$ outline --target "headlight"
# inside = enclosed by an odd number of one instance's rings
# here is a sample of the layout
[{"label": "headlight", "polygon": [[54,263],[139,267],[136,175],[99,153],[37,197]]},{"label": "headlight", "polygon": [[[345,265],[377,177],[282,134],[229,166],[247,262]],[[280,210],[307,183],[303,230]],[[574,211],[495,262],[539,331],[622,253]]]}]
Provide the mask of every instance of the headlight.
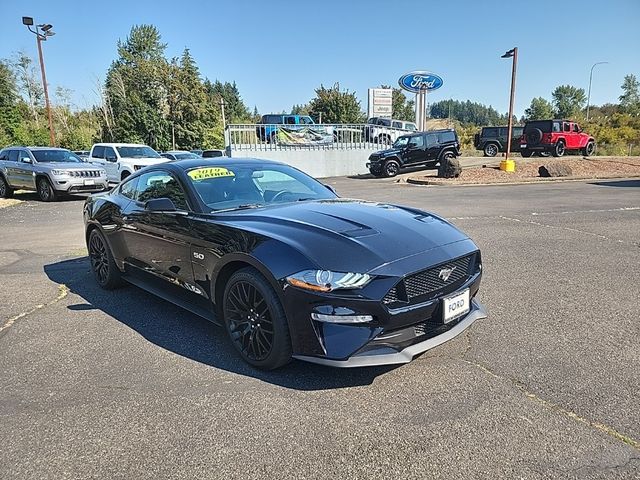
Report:
[{"label": "headlight", "polygon": [[59,176],[64,176],[69,174],[70,173],[64,170],[58,170],[54,169],[50,171],[52,175]]},{"label": "headlight", "polygon": [[290,285],[313,291],[327,292],[339,289],[351,289],[362,288],[371,281],[371,276],[367,274],[355,273],[334,272],[325,270],[306,270],[290,276],[286,280]]}]

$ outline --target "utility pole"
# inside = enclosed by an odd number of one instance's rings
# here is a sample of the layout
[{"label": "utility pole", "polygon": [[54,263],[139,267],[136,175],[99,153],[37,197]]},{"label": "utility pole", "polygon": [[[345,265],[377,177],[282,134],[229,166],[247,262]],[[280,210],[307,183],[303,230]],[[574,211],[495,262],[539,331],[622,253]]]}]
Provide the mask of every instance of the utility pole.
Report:
[{"label": "utility pole", "polygon": [[47,82],[42,47],[42,42],[47,40],[47,38],[56,34],[52,30],[52,24],[41,24],[37,25],[34,31],[31,27],[34,23],[32,17],[22,17],[22,22],[27,27],[30,32],[35,34],[37,38],[37,44],[39,56],[39,60],[41,71],[46,110],[47,110],[50,139],[50,146],[55,146],[55,138],[53,126],[52,115],[48,92],[48,86]]},{"label": "utility pole", "polygon": [[[509,158],[511,151],[513,120],[513,108],[515,96],[516,77],[517,65],[518,47],[513,48],[500,57],[503,58],[513,58],[512,65],[511,85],[508,124],[508,130],[507,147],[505,161],[509,162]],[[505,170],[509,170],[509,165],[505,166]]]},{"label": "utility pole", "polygon": [[586,119],[587,123],[589,121],[590,103],[591,88],[592,82],[593,70],[595,66],[602,64],[607,64],[610,62],[597,62],[592,65],[590,72],[589,81],[588,93],[587,106],[586,115]]}]

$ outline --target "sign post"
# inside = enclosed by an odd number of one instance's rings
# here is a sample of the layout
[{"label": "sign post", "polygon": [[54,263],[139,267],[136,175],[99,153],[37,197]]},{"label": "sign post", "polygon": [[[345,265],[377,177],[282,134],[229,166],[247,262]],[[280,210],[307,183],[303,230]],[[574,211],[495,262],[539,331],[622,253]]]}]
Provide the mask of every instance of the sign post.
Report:
[{"label": "sign post", "polygon": [[412,71],[402,76],[398,82],[401,88],[405,90],[416,94],[416,124],[419,131],[426,131],[426,110],[427,92],[440,88],[443,84],[442,78],[435,74],[424,71]]}]

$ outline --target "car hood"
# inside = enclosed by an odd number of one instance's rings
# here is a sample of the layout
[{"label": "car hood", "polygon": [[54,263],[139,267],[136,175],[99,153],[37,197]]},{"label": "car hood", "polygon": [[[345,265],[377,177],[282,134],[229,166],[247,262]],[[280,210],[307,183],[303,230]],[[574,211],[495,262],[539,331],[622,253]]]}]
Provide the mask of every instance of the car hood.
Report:
[{"label": "car hood", "polygon": [[349,271],[364,273],[396,261],[420,254],[441,246],[469,239],[466,235],[438,216],[412,208],[380,203],[347,199],[304,202],[214,214],[217,221],[285,242],[314,262],[318,268],[340,271]]},{"label": "car hood", "polygon": [[38,167],[49,170],[85,170],[88,168],[98,169],[102,169],[102,165],[96,165],[91,163],[85,162],[80,163],[76,162],[38,162]]},{"label": "car hood", "polygon": [[380,157],[378,158],[383,158],[389,156],[396,156],[401,154],[403,150],[402,148],[388,148],[390,149],[381,150],[374,153],[374,155]]}]

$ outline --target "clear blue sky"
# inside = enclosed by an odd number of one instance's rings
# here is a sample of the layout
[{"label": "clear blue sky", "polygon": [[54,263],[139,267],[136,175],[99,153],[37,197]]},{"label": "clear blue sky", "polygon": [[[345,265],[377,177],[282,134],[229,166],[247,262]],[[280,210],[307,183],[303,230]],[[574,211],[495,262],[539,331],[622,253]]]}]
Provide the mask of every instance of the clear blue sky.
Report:
[{"label": "clear blue sky", "polygon": [[95,80],[103,78],[116,53],[116,40],[125,38],[133,24],[149,23],[158,26],[170,56],[178,56],[184,47],[190,48],[204,77],[236,82],[247,105],[264,113],[289,110],[293,104],[308,102],[319,84],[331,85],[338,80],[341,86],[357,93],[365,110],[367,88],[385,84],[397,85],[398,77],[409,70],[426,69],[442,76],[445,86],[429,97],[430,102],[450,98],[476,101],[491,105],[503,113],[507,111],[511,61],[499,58],[506,50],[518,45],[520,52],[515,113],[521,115],[533,96],[549,97],[556,85],[570,84],[587,89],[590,66],[597,61],[611,62],[595,68],[592,90],[592,104],[617,101],[624,75],[632,72],[640,77],[640,0],[619,0],[441,1],[375,0],[271,1],[113,0],[98,3],[91,0],[0,0],[0,58],[8,58],[21,49],[37,59],[35,38],[21,23],[21,16],[33,16],[37,23],[52,23],[57,34],[44,45],[49,85],[72,88],[78,108],[96,103]]}]

